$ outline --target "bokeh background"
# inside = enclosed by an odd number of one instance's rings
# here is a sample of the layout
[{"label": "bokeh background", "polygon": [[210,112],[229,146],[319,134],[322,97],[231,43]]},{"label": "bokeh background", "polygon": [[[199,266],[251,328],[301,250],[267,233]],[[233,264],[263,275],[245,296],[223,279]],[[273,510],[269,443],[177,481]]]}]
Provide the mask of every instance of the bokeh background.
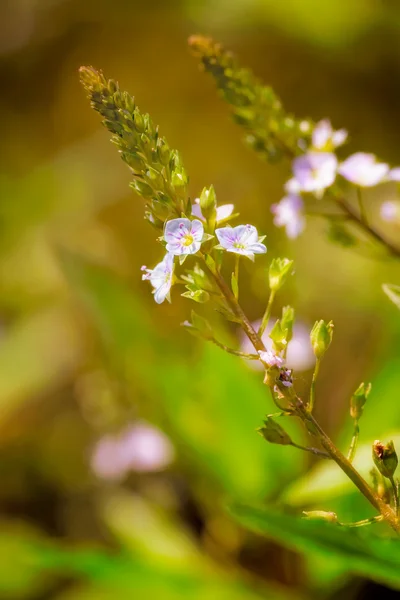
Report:
[{"label": "bokeh background", "polygon": [[[277,91],[290,111],[316,119],[329,116],[336,127],[346,127],[351,135],[349,150],[372,151],[396,166],[400,161],[400,6],[396,0],[284,0],[141,1],[137,0],[0,0],[0,121],[1,125],[0,210],[0,597],[6,600],[97,600],[120,598],[211,600],[273,598],[281,599],[397,597],[399,593],[350,574],[339,559],[292,552],[282,544],[247,533],[232,520],[225,508],[231,498],[252,502],[282,502],[299,512],[307,507],[337,510],[343,522],[371,515],[368,506],[334,469],[321,473],[310,458],[293,449],[268,446],[255,432],[266,412],[274,412],[261,382],[262,375],[236,359],[187,335],[180,326],[193,306],[173,291],[173,304],[155,305],[148,284],[141,282],[140,265],[153,266],[161,257],[152,229],[144,222],[142,201],[128,189],[130,177],[80,88],[77,71],[81,64],[93,64],[130,91],[141,109],[150,113],[171,146],[181,151],[190,180],[191,198],[213,182],[220,203],[234,202],[244,222],[255,223],[267,237],[270,258],[285,255],[296,260],[296,273],[276,305],[294,304],[301,332],[319,318],[335,320],[335,339],[323,366],[318,389],[317,418],[344,449],[351,439],[348,399],[360,381],[373,381],[373,391],[361,428],[361,461],[368,472],[370,441],[400,433],[400,317],[381,291],[382,282],[400,283],[400,265],[386,261],[379,250],[362,243],[350,250],[329,241],[324,220],[310,217],[305,235],[290,244],[272,224],[269,206],[280,199],[290,165],[268,166],[242,144],[241,135],[207,75],[201,72],[186,46],[189,34],[202,33],[220,40]],[[241,302],[252,320],[261,317],[267,296],[266,259],[262,258],[242,276]],[[396,188],[389,185],[365,196],[369,212],[378,223],[380,202],[395,197]],[[237,345],[238,332],[215,322],[223,339]],[[305,363],[297,381],[304,390],[309,381],[311,363]]]}]

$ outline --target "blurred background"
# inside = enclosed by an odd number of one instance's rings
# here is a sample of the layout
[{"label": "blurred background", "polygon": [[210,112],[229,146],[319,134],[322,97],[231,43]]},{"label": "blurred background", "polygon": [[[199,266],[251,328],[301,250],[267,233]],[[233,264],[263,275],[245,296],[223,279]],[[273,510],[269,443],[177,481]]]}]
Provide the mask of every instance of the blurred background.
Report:
[{"label": "blurred background", "polygon": [[[154,266],[161,256],[153,231],[143,219],[143,204],[128,187],[130,176],[80,87],[77,71],[82,64],[100,68],[134,96],[141,110],[149,112],[172,147],[180,150],[189,176],[191,198],[213,182],[220,203],[235,203],[243,222],[255,223],[267,235],[268,259],[283,255],[295,259],[296,273],[279,298],[275,312],[288,302],[296,307],[298,330],[292,358],[300,388],[306,389],[313,365],[306,338],[315,319],[334,319],[335,339],[323,364],[318,390],[317,416],[342,449],[350,442],[352,424],[348,415],[349,397],[361,381],[373,381],[373,391],[361,425],[361,467],[370,470],[368,443],[400,433],[400,318],[381,290],[382,282],[400,283],[400,265],[384,261],[378,250],[361,245],[352,250],[331,243],[323,220],[309,218],[307,230],[299,240],[289,243],[272,224],[269,205],[280,200],[290,165],[268,166],[242,144],[241,133],[216,93],[214,85],[187,50],[187,37],[194,32],[214,36],[279,93],[289,111],[316,119],[326,117],[350,131],[349,151],[371,151],[395,165],[399,164],[400,6],[396,0],[284,0],[180,0],[165,2],[153,0],[0,0],[0,121],[1,125],[0,208],[0,599],[100,600],[114,598],[225,600],[398,597],[400,593],[348,572],[347,565],[333,556],[300,555],[281,544],[246,532],[233,521],[225,508],[231,498],[252,502],[284,502],[289,509],[336,509],[342,522],[372,516],[368,506],[334,468],[326,471],[295,449],[267,445],[255,431],[265,414],[274,410],[262,384],[262,374],[236,359],[187,335],[180,325],[194,306],[173,291],[173,304],[155,305],[147,282],[141,283],[140,265]],[[251,320],[263,314],[267,291],[265,257],[242,275],[241,301]],[[390,184],[366,195],[369,213],[378,221],[380,202],[396,197]],[[216,323],[224,339],[238,345],[241,334]],[[303,433],[290,427],[300,443]]]}]

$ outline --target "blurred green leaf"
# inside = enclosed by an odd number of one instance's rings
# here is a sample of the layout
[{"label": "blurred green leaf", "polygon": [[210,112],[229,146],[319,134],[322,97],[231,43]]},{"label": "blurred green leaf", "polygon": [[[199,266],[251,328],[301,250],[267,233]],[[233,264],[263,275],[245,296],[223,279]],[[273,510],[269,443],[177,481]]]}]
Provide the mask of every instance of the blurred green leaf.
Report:
[{"label": "blurred green leaf", "polygon": [[244,526],[255,532],[271,537],[285,546],[305,554],[315,553],[321,556],[333,557],[343,562],[348,571],[384,582],[400,589],[400,545],[398,540],[377,537],[370,530],[352,531],[329,523],[310,521],[279,512],[269,507],[260,508],[241,505],[235,505],[230,510],[231,514]]}]

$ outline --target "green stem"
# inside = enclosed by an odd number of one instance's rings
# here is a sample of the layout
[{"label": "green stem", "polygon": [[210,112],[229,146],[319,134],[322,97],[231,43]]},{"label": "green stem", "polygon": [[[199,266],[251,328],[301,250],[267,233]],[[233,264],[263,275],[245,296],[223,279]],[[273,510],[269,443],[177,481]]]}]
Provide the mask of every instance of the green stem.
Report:
[{"label": "green stem", "polygon": [[235,261],[234,274],[236,281],[236,292],[234,292],[234,294],[237,301],[239,297],[239,271],[240,257],[237,253],[235,256]]},{"label": "green stem", "polygon": [[310,390],[309,403],[307,408],[310,413],[312,412],[314,407],[315,401],[315,392],[316,382],[319,372],[321,362],[321,358],[317,358],[316,361],[313,374],[312,379]]},{"label": "green stem", "polygon": [[276,292],[273,290],[271,290],[269,298],[265,312],[263,316],[262,321],[260,327],[258,331],[258,336],[261,338],[268,324],[271,314],[272,310],[272,306],[275,298]]},{"label": "green stem", "polygon": [[358,419],[354,419],[354,430],[347,457],[347,460],[351,463],[353,462],[356,452],[358,443],[359,435],[359,430]]},{"label": "green stem", "polygon": [[322,458],[331,459],[331,456],[326,452],[313,447],[306,447],[298,444],[294,442],[292,442],[292,446],[299,449],[309,452],[313,454]]},{"label": "green stem", "polygon": [[[316,435],[324,449],[376,510],[380,513],[396,533],[400,535],[400,524],[394,511],[372,490],[364,479],[357,471],[347,459],[333,443],[304,405],[302,401],[296,397],[294,407],[295,412],[303,422],[308,430],[314,435]],[[240,320],[242,328],[257,352],[266,352],[265,346],[261,339],[254,329],[228,286],[216,268],[214,261],[208,256],[203,258],[217,285],[221,291],[233,313]],[[288,410],[278,405],[274,396],[272,388],[270,387],[273,398],[279,409],[286,412]]]},{"label": "green stem", "polygon": [[362,197],[362,191],[360,187],[356,187],[357,194],[357,198],[359,207],[360,215],[360,221],[363,225],[364,226],[368,228],[368,221],[366,213],[366,211]]},{"label": "green stem", "polygon": [[393,491],[394,506],[394,510],[396,515],[399,516],[399,504],[398,489],[395,481],[394,480],[393,476],[389,478]]},{"label": "green stem", "polygon": [[229,347],[215,339],[216,338],[209,338],[211,342],[215,344],[218,347],[230,354],[251,360],[260,360],[260,358],[258,354],[251,354],[239,351]]},{"label": "green stem", "polygon": [[378,516],[373,517],[355,522],[351,523],[336,523],[340,526],[346,527],[349,528],[355,528],[364,526],[380,522],[382,522],[384,519],[382,515],[378,515]]}]

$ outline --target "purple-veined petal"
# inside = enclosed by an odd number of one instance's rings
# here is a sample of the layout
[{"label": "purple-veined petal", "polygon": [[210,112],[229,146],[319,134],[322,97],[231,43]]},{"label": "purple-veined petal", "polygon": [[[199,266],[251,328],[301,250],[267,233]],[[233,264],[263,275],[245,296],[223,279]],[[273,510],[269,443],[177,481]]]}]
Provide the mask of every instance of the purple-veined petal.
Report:
[{"label": "purple-veined petal", "polygon": [[228,226],[214,230],[220,245],[227,249],[232,248],[236,240],[236,238],[233,227]]},{"label": "purple-veined petal", "polygon": [[293,172],[296,180],[303,191],[308,192],[313,192],[320,191],[332,185],[336,177],[337,161],[335,154],[328,152],[310,152],[297,158],[293,161]]},{"label": "purple-veined petal", "polygon": [[[237,242],[247,246],[250,244],[256,243],[258,240],[258,233],[256,227],[251,225],[247,225],[243,226],[239,226],[235,228],[237,237]],[[239,227],[242,228],[239,232]]]},{"label": "purple-veined petal", "polygon": [[262,243],[258,242],[256,243],[251,244],[248,246],[248,250],[255,254],[262,254],[267,252],[267,247]]},{"label": "purple-veined petal", "polygon": [[195,200],[195,202],[192,206],[192,216],[194,216],[200,219],[204,220],[204,217],[202,213],[200,205]]},{"label": "purple-veined petal", "polygon": [[167,221],[164,232],[164,238],[166,242],[171,242],[175,241],[190,232],[191,222],[188,218],[178,218]]},{"label": "purple-veined petal", "polygon": [[164,302],[164,301],[167,297],[170,291],[171,287],[171,282],[166,282],[164,281],[160,286],[155,289],[154,294],[154,299],[157,304],[160,304]]},{"label": "purple-veined petal", "polygon": [[196,242],[200,242],[203,237],[204,233],[204,227],[200,220],[193,220],[191,224],[191,230],[190,232]]}]

